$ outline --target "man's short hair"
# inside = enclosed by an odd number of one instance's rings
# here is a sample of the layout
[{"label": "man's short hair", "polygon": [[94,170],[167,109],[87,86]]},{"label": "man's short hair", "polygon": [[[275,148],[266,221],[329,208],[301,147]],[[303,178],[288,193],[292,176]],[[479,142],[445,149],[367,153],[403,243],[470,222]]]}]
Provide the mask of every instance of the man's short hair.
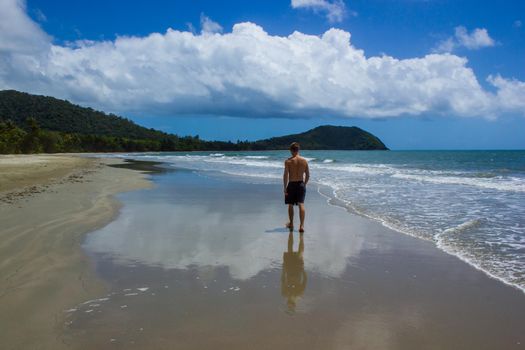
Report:
[{"label": "man's short hair", "polygon": [[297,142],[293,142],[290,146],[290,148],[289,146],[290,151],[294,152],[298,152],[300,148],[300,144]]}]

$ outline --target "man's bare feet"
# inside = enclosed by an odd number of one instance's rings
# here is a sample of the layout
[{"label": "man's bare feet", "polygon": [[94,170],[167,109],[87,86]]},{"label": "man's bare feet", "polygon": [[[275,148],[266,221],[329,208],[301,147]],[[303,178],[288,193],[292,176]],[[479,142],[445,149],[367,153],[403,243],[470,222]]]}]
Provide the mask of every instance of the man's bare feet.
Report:
[{"label": "man's bare feet", "polygon": [[290,222],[286,224],[285,227],[291,230],[293,230],[293,223]]},{"label": "man's bare feet", "polygon": [[304,233],[304,227],[302,226],[300,226],[299,231],[300,233]]}]

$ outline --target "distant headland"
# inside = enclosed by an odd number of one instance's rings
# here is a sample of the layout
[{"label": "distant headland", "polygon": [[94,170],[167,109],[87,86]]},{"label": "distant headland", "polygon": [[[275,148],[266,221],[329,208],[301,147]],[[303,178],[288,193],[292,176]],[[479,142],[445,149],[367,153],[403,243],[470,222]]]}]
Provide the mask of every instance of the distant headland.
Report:
[{"label": "distant headland", "polygon": [[332,126],[328,125],[318,127],[302,133],[271,138],[262,140],[230,142],[201,140],[198,136],[180,136],[141,126],[126,118],[75,105],[68,101],[46,96],[35,95],[13,90],[2,90],[0,94],[0,153],[5,154],[30,153],[85,152],[145,152],[168,151],[242,151],[287,149],[290,143],[294,141],[300,142],[303,149],[332,150],[389,150],[379,138],[357,127]]}]

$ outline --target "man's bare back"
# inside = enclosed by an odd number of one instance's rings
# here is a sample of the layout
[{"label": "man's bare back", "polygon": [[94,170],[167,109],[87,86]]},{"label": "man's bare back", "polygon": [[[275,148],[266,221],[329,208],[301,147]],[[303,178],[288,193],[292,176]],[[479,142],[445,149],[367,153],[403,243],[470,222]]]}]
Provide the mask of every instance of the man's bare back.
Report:
[{"label": "man's bare back", "polygon": [[290,151],[292,156],[285,161],[284,168],[283,181],[285,198],[285,202],[288,206],[289,221],[286,226],[292,230],[293,230],[293,221],[294,211],[293,206],[298,204],[299,208],[300,224],[299,232],[304,232],[304,222],[305,214],[304,201],[306,190],[306,184],[308,183],[310,174],[307,160],[299,155],[299,144],[295,142],[290,147]]},{"label": "man's bare back", "polygon": [[289,177],[288,182],[300,181],[304,181],[306,185],[308,181],[309,174],[308,173],[308,163],[306,159],[298,155],[288,158],[285,162],[285,166],[288,170]]}]

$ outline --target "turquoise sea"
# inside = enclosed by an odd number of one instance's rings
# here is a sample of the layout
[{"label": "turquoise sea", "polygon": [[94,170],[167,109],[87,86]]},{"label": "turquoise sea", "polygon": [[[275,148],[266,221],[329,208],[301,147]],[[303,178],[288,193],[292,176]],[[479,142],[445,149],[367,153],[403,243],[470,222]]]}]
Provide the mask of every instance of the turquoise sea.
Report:
[{"label": "turquoise sea", "polygon": [[[302,155],[309,160],[312,180],[316,186],[309,186],[310,191],[315,189],[331,198],[333,203],[345,207],[350,211],[368,217],[400,232],[434,242],[438,248],[456,256],[493,277],[525,291],[525,151],[303,151]],[[281,186],[283,160],[289,155],[287,151],[266,151],[262,152],[192,152],[121,154],[115,156],[126,158],[161,161],[168,167],[191,169],[212,174],[241,177],[253,182],[273,183],[277,186]],[[276,203],[280,203],[281,198],[276,198]]]}]

